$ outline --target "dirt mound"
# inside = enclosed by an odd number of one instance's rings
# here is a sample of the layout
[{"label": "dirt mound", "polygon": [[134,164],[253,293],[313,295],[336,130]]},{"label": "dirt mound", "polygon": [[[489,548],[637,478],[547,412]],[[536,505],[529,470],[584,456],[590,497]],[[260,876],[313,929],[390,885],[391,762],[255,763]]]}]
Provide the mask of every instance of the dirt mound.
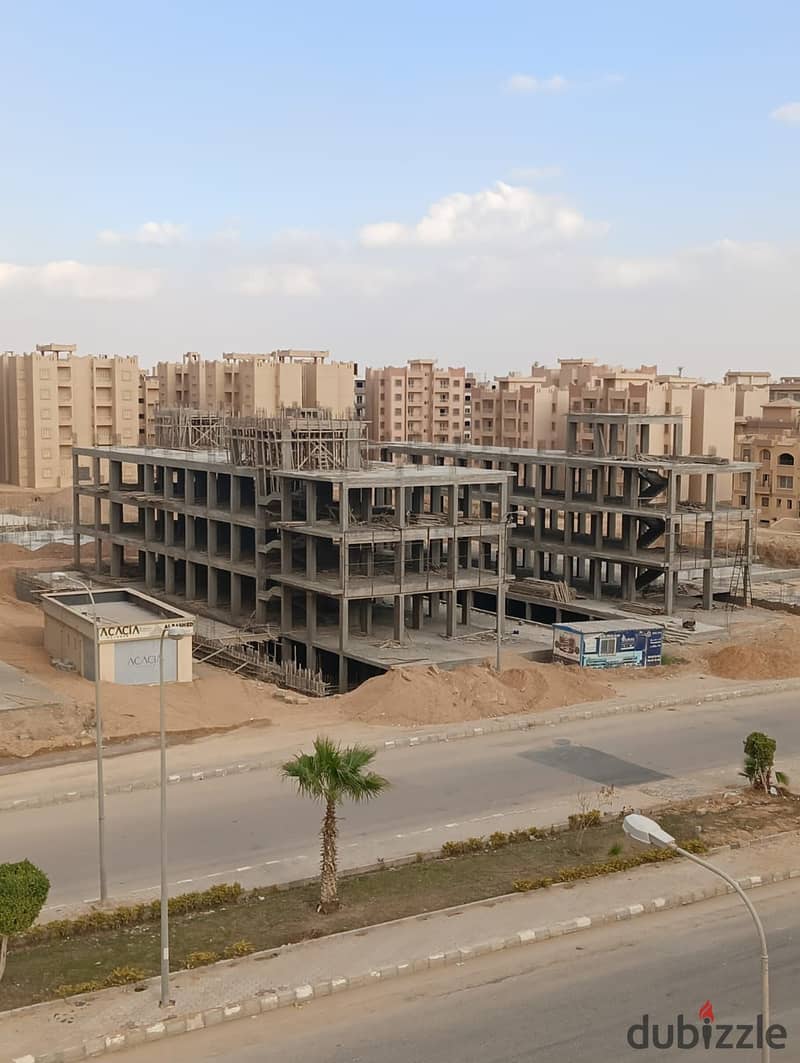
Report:
[{"label": "dirt mound", "polygon": [[614,694],[611,685],[591,674],[557,664],[538,664],[513,656],[499,675],[487,662],[477,666],[460,667],[451,671],[443,671],[434,666],[423,668],[398,668],[372,679],[341,699],[340,707],[347,718],[364,722],[403,725],[429,725],[524,713],[606,698]]},{"label": "dirt mound", "polygon": [[715,676],[736,679],[757,679],[786,678],[800,676],[800,656],[798,652],[798,636],[800,632],[797,626],[786,624],[780,626],[769,636],[731,644],[709,655],[707,659],[709,671]]}]

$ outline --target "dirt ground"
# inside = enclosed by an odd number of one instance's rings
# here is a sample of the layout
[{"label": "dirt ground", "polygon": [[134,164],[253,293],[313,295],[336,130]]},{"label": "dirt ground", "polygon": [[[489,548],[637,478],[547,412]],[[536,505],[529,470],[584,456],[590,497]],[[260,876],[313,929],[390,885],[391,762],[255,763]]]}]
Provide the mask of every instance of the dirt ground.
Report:
[{"label": "dirt ground", "polygon": [[[194,682],[170,687],[169,731],[188,738],[248,726],[296,727],[301,713],[303,723],[328,729],[346,721],[408,728],[533,712],[610,698],[645,680],[695,675],[748,680],[800,676],[800,656],[794,652],[800,635],[800,617],[755,610],[734,614],[723,642],[666,645],[669,663],[658,669],[627,669],[600,673],[535,662],[507,652],[499,676],[488,661],[446,672],[435,667],[396,669],[371,680],[347,695],[312,700],[284,693],[272,685],[239,678],[212,666],[196,665]],[[91,684],[72,673],[54,669],[43,646],[43,621],[40,607],[18,601],[14,594],[15,569],[57,568],[72,559],[72,547],[53,543],[34,552],[13,545],[0,543],[0,658],[49,686],[59,704],[52,708],[17,709],[0,712],[0,756],[28,757],[36,753],[73,748],[93,743],[94,691]],[[108,742],[158,733],[158,688],[102,685],[104,729]]]}]

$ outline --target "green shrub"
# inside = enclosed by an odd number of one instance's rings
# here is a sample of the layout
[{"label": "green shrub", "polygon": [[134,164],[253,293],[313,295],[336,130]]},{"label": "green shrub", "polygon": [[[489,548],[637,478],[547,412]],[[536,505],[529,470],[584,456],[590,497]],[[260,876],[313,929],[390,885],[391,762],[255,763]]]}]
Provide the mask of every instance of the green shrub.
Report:
[{"label": "green shrub", "polygon": [[[55,940],[64,940],[105,930],[114,930],[159,922],[160,916],[160,899],[128,906],[122,906],[109,910],[97,910],[86,913],[73,919],[55,920],[42,925],[31,927],[22,937],[25,944],[37,944]],[[203,891],[196,891],[169,898],[169,912],[171,916],[210,911],[228,905],[240,904],[248,898],[239,882],[216,884]]]},{"label": "green shrub", "polygon": [[224,958],[228,959],[247,956],[255,951],[255,946],[250,942],[246,940],[239,940],[226,948],[223,953]]},{"label": "green shrub", "polygon": [[507,833],[500,831],[495,831],[488,838],[490,849],[498,849],[507,846],[509,843],[509,836]]},{"label": "green shrub", "polygon": [[615,843],[608,849],[608,855],[614,857],[619,856],[622,851],[622,845],[619,843]]},{"label": "green shrub", "polygon": [[[516,892],[526,892],[546,887],[555,883],[565,883],[628,870],[644,864],[664,862],[680,856],[673,849],[647,849],[640,853],[625,857],[617,856],[601,863],[578,865],[556,871],[554,878],[522,879],[516,880],[511,884]],[[697,838],[681,844],[682,848],[694,853],[706,852],[707,846]]]},{"label": "green shrub", "polygon": [[[761,732],[751,732],[744,741],[745,758],[743,775],[748,779],[753,787],[762,787],[768,794],[772,785],[772,774],[777,744],[776,740]],[[778,773],[780,777],[778,781],[783,785],[788,784],[788,778],[782,773]]]},{"label": "green shrub", "polygon": [[26,859],[20,862],[0,864],[0,980],[5,972],[9,936],[18,936],[29,930],[39,915],[49,893],[50,881],[43,871]]},{"label": "green shrub", "polygon": [[146,972],[139,968],[131,966],[122,966],[113,969],[103,980],[96,979],[74,984],[67,983],[58,986],[55,991],[56,995],[60,997],[65,997],[84,994],[108,988],[117,987],[141,981],[147,977]]},{"label": "green shrub", "polygon": [[584,812],[569,815],[568,822],[570,830],[584,830],[591,827],[600,826],[602,823],[602,812],[598,809],[591,809]]},{"label": "green shrub", "polygon": [[212,964],[216,962],[220,959],[219,955],[210,951],[193,951],[187,955],[184,965],[186,968],[191,969]]},{"label": "green shrub", "polygon": [[531,841],[531,835],[530,830],[516,829],[508,833],[508,840],[510,844],[516,844]]}]

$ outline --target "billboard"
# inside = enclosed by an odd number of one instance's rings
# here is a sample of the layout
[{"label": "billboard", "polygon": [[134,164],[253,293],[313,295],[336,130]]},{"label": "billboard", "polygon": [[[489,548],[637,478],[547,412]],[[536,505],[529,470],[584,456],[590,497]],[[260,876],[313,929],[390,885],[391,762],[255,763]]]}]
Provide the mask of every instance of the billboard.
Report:
[{"label": "billboard", "polygon": [[[117,643],[114,647],[115,661],[115,683],[127,685],[147,685],[158,684],[160,680],[160,639],[141,639],[134,641]],[[164,680],[173,683],[177,678],[177,642],[165,637],[163,646],[164,656]]]}]

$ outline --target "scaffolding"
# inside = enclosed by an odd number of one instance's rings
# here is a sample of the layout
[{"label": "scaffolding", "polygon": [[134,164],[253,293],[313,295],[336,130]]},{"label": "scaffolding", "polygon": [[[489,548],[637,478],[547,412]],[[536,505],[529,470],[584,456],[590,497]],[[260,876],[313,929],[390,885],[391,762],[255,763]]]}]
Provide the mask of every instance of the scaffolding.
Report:
[{"label": "scaffolding", "polygon": [[365,464],[366,442],[366,423],[360,421],[331,418],[325,410],[288,410],[280,417],[257,416],[232,418],[228,424],[227,445],[230,464],[240,467],[254,467],[259,469],[306,470],[362,469]]},{"label": "scaffolding", "polygon": [[222,411],[215,412],[187,407],[159,407],[155,414],[155,440],[158,447],[177,449],[224,449],[227,444],[229,415]]}]

